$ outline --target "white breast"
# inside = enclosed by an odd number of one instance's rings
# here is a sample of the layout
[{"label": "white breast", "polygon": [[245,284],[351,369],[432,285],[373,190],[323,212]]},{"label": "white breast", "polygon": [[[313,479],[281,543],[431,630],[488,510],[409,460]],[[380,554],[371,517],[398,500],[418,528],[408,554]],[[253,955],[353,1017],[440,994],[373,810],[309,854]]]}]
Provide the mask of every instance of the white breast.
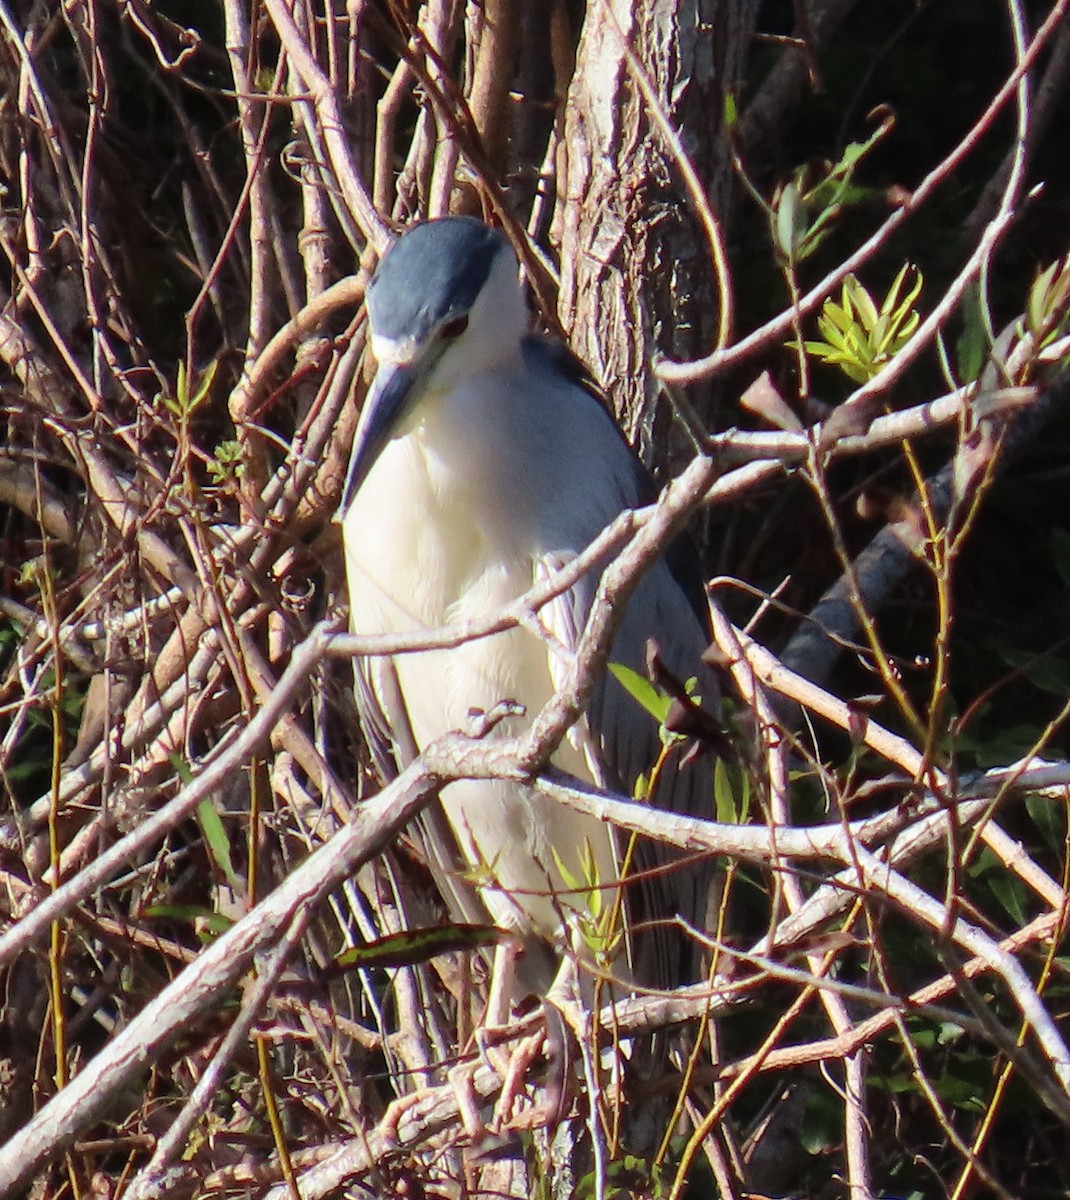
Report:
[{"label": "white breast", "polygon": [[[450,431],[437,428],[431,451],[423,428],[388,443],[345,516],[344,529],[352,629],[363,634],[421,631],[496,613],[533,586],[538,551],[522,520],[503,525],[499,503],[524,504],[523,465],[505,465],[491,488],[510,488],[512,495],[487,496],[487,471],[478,472],[485,489],[478,496],[466,485],[478,454],[492,452],[458,439],[459,455],[470,461],[442,460],[451,445]],[[566,810],[529,789],[502,781],[459,781],[443,791],[442,805],[467,860],[494,882],[480,890],[493,920],[508,927],[531,930],[554,942],[562,935],[562,915],[587,908],[587,898],[574,894],[560,870],[558,856],[573,879],[582,879],[584,847],[589,846],[598,880],[609,884],[617,875],[611,831],[598,821]],[[550,660],[555,651],[530,629],[514,629],[446,650],[398,655],[395,662],[416,744],[422,748],[438,735],[462,727],[473,708],[486,711],[505,699],[523,704],[528,716],[502,723],[495,736],[519,733],[551,697],[562,666]],[[593,782],[591,765],[576,746],[565,741],[553,760],[560,768]],[[556,845],[548,845],[544,831],[553,825]],[[602,896],[608,908],[614,898],[609,890]]]}]

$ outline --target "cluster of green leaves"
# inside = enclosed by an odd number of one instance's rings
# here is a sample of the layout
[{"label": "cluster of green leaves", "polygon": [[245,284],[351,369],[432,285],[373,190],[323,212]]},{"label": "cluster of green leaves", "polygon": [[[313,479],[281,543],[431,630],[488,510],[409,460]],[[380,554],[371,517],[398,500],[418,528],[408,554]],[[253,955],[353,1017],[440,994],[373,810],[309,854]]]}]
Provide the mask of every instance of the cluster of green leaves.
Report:
[{"label": "cluster of green leaves", "polygon": [[230,439],[221,442],[216,445],[213,459],[207,463],[207,470],[214,483],[221,486],[241,479],[245,470],[241,446],[237,440]]},{"label": "cluster of green leaves", "polygon": [[576,916],[578,932],[597,965],[608,971],[620,948],[623,935],[619,889],[615,881],[605,881],[601,879],[596,857],[589,841],[585,839],[580,851],[578,871],[571,870],[556,847],[552,848],[555,864],[571,895],[567,906]]},{"label": "cluster of green leaves", "polygon": [[[190,374],[184,362],[178,362],[174,392],[158,392],[155,402],[175,418],[180,455],[189,453],[190,425],[195,414],[207,406],[220,364],[218,359],[210,362],[203,372]],[[207,472],[215,485],[223,487],[233,484],[242,478],[245,468],[241,444],[237,439],[226,439],[217,443],[212,457],[206,463]]]},{"label": "cluster of green leaves", "polygon": [[838,368],[856,383],[863,384],[877,375],[883,367],[895,357],[919,326],[920,316],[915,306],[923,285],[920,270],[906,263],[900,270],[879,306],[867,290],[852,273],[843,280],[839,304],[831,298],[827,299],[817,320],[822,339],[804,341],[804,349],[824,363]]},{"label": "cluster of green leaves", "polygon": [[616,1200],[662,1200],[673,1193],[673,1177],[670,1170],[631,1154],[624,1153],[614,1158],[607,1166],[604,1192],[598,1190],[599,1179],[594,1172],[590,1172],[577,1181],[572,1200],[602,1200],[602,1196]]},{"label": "cluster of green leaves", "polygon": [[1038,275],[1029,291],[1025,313],[1025,327],[1033,337],[1038,350],[1045,349],[1057,340],[1065,336],[1070,326],[1070,255],[1063,259],[1053,262]]},{"label": "cluster of green leaves", "polygon": [[204,405],[209,398],[218,367],[218,360],[211,362],[199,376],[191,375],[184,362],[178,362],[175,389],[173,393],[161,392],[157,394],[157,403],[161,405],[176,418],[180,427],[187,425],[192,416]]},{"label": "cluster of green leaves", "polygon": [[789,269],[813,255],[831,232],[844,209],[860,202],[872,193],[872,189],[859,185],[854,178],[862,161],[890,130],[891,122],[886,120],[866,141],[850,143],[836,162],[808,163],[797,169],[788,181],[778,188],[768,209],[774,249],[779,259]]}]

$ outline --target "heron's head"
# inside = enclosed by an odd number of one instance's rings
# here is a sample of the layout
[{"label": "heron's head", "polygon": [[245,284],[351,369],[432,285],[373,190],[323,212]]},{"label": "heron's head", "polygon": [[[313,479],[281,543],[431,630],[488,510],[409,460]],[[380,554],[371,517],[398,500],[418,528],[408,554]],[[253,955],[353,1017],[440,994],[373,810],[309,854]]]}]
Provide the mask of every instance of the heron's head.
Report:
[{"label": "heron's head", "polygon": [[384,446],[403,427],[425,399],[445,393],[516,353],[528,321],[515,254],[502,234],[471,217],[449,217],[413,226],[388,249],[368,287],[366,299],[371,347],[378,365],[356,432],[341,507],[343,514]]}]

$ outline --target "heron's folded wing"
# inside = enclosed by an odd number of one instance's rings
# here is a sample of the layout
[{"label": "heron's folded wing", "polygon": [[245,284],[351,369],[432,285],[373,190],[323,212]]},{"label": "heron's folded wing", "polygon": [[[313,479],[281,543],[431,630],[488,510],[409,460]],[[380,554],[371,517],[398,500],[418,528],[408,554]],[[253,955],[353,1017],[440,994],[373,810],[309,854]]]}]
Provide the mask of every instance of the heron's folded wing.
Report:
[{"label": "heron's folded wing", "polygon": [[[693,605],[692,589],[684,589],[663,560],[649,569],[633,594],[622,617],[609,659],[645,678],[648,640],[656,641],[662,663],[682,681],[695,679],[695,693],[713,713],[719,709],[719,690],[714,674],[700,659],[709,642]],[[593,763],[592,774],[601,785],[630,798],[641,775],[648,778],[663,748],[658,723],[609,671],[600,672],[582,725],[574,733]],[[633,873],[640,877],[629,899],[629,920],[634,923],[671,921],[677,915],[699,929],[707,924],[713,864],[691,861],[680,865],[680,853],[641,838],[633,856]],[[669,756],[647,801],[655,808],[709,818],[713,810],[712,756],[704,752],[683,765],[680,750]],[[638,939],[638,979],[668,987],[694,977],[693,952],[664,935]],[[594,600],[597,581],[587,577],[543,609],[543,620],[557,640],[574,652]],[[562,565],[565,556],[547,556],[554,568]]]}]

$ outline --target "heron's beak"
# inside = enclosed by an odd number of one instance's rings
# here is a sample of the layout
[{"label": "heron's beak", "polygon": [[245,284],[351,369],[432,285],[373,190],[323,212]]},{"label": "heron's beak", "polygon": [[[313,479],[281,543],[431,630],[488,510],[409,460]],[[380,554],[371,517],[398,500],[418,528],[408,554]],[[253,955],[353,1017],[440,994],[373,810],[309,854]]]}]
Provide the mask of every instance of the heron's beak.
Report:
[{"label": "heron's beak", "polygon": [[340,516],[344,515],[375,462],[392,435],[409,398],[422,373],[418,366],[407,364],[380,364],[369,389],[355,435],[340,507]]}]

